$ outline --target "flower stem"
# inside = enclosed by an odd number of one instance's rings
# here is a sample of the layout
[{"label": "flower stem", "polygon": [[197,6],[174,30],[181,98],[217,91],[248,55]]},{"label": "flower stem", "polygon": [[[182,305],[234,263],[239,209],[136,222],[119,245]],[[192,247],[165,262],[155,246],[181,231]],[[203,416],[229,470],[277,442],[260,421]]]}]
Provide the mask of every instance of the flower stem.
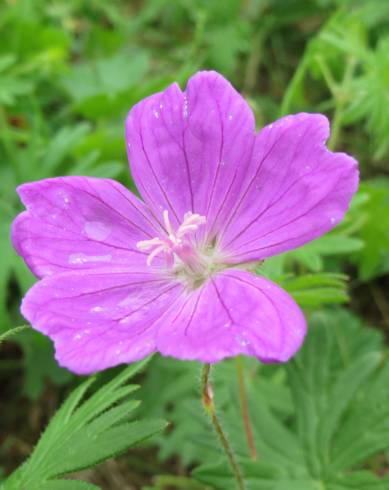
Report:
[{"label": "flower stem", "polygon": [[210,419],[226,455],[232,471],[237,483],[237,488],[240,490],[245,490],[245,486],[242,474],[239,466],[234,455],[233,451],[225,434],[216,413],[215,406],[213,400],[213,390],[210,381],[210,376],[211,364],[204,364],[201,379],[202,403],[204,408]]},{"label": "flower stem", "polygon": [[247,444],[248,446],[251,459],[256,460],[257,458],[257,452],[254,440],[253,432],[250,417],[247,396],[244,379],[244,375],[242,362],[240,357],[236,357],[236,366],[238,382],[239,389],[239,393],[242,415],[243,423],[246,435]]}]

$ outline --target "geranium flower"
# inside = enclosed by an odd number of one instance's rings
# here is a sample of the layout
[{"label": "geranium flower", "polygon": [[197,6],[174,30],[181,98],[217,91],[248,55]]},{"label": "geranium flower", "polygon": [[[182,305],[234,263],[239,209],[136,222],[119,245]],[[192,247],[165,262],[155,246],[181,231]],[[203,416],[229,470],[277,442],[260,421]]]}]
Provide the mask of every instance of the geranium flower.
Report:
[{"label": "geranium flower", "polygon": [[113,180],[84,177],[61,177],[20,185],[18,192],[27,209],[14,222],[12,233],[14,247],[40,281],[32,287],[23,300],[21,311],[34,328],[54,340],[58,363],[77,373],[86,374],[119,364],[135,361],[157,351],[166,356],[212,363],[240,354],[254,356],[264,362],[285,362],[299,350],[306,332],[306,323],[300,309],[288,294],[271,281],[252,272],[253,264],[304,244],[330,230],[343,218],[358,182],[357,162],[347,154],[329,152],[324,144],[329,134],[328,120],[322,115],[305,113],[284,117],[255,133],[254,117],[247,103],[222,76],[214,72],[199,72],[190,79],[184,93],[177,84],[140,102],[130,111],[126,124],[126,140],[132,174],[142,200]]}]

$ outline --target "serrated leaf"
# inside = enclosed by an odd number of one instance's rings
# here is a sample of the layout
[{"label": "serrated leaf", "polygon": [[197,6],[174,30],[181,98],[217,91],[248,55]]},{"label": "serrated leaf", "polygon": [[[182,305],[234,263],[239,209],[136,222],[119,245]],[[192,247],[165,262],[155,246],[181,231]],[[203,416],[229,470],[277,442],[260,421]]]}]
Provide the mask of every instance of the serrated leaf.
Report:
[{"label": "serrated leaf", "polygon": [[[39,487],[47,481],[62,475],[92,466],[108,458],[118,454],[163,430],[166,426],[165,422],[158,420],[152,420],[131,422],[127,420],[138,405],[137,401],[124,399],[138,387],[134,385],[125,385],[129,378],[145,366],[149,359],[129,366],[96,392],[86,401],[82,404],[81,399],[95,378],[89,379],[74,390],[51,421],[31,456],[20,468],[13,473],[5,483],[4,490]],[[62,480],[57,485],[70,485]]]},{"label": "serrated leaf", "polygon": [[330,457],[330,446],[335,431],[339,429],[340,421],[342,416],[348,405],[358,389],[378,365],[382,356],[378,353],[369,353],[350,364],[337,379],[328,398],[328,407],[323,414],[321,423],[318,432],[318,444],[321,449],[323,456],[323,460],[328,464]]},{"label": "serrated leaf", "polygon": [[[259,461],[263,466],[256,470],[258,461],[247,467],[248,449],[241,416],[233,359],[214,368],[214,388],[216,405],[232,447],[243,467],[248,488],[270,490],[345,490],[344,486],[359,465],[366,464],[367,459],[389,449],[389,367],[382,367],[382,334],[363,326],[359,320],[345,310],[337,309],[314,314],[310,323],[309,333],[302,351],[287,366],[260,366],[248,359],[245,383],[248,397],[250,418]],[[198,395],[184,375],[182,369],[173,370],[174,363],[170,364],[171,379],[168,375],[169,369],[163,370],[163,358],[156,363],[158,387],[167,376],[169,385],[180,376],[186,380],[180,392],[180,403],[168,412],[174,423],[173,430],[161,441],[161,456],[166,457],[175,454],[178,446],[190,463],[199,457],[202,463],[223,458],[223,463],[212,465],[203,464],[193,472],[193,478],[216,489],[235,489],[235,484],[224,458],[211,436],[207,420],[199,416]],[[326,281],[330,284],[343,283],[344,276],[328,276],[308,277],[309,284],[319,284]],[[283,396],[276,402],[278,390],[290,390],[291,397]],[[367,477],[375,481],[375,476],[368,472]],[[193,377],[193,372],[188,369],[188,376]],[[263,474],[266,467],[270,475]],[[297,286],[302,282],[296,278]],[[174,398],[174,392],[169,395]]]},{"label": "serrated leaf", "polygon": [[105,460],[120,454],[130,447],[138,445],[148,438],[164,430],[168,424],[165,421],[153,420],[147,421],[145,420],[119,425],[98,433],[95,426],[93,433],[89,426],[88,426],[78,432],[76,437],[60,447],[57,451],[53,451],[50,468],[47,464],[47,471],[54,475],[59,475],[82,470],[95,465]]}]

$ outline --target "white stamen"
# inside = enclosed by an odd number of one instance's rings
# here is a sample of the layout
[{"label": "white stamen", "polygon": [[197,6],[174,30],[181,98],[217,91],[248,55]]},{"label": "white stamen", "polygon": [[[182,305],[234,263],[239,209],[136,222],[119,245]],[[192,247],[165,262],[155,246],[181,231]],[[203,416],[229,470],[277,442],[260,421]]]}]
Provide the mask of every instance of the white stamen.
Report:
[{"label": "white stamen", "polygon": [[168,213],[168,210],[164,210],[163,213],[163,218],[166,230],[168,234],[169,235],[173,235],[173,230],[170,221]]},{"label": "white stamen", "polygon": [[157,237],[149,240],[139,241],[136,246],[140,250],[147,250],[154,247],[155,246],[157,246],[161,244],[161,239]]},{"label": "white stamen", "polygon": [[147,265],[150,267],[155,256],[157,256],[157,255],[165,250],[165,245],[163,244],[153,250],[150,254],[147,259]]},{"label": "white stamen", "polygon": [[165,237],[156,237],[149,240],[144,240],[137,243],[138,250],[151,251],[147,259],[147,264],[151,265],[155,257],[161,253],[165,253],[168,262],[174,263],[174,256],[175,248],[183,245],[183,238],[187,235],[196,232],[199,226],[206,222],[206,218],[198,214],[190,212],[185,213],[183,221],[176,231],[174,231],[169,218],[168,210],[163,210],[163,220],[167,236]]}]

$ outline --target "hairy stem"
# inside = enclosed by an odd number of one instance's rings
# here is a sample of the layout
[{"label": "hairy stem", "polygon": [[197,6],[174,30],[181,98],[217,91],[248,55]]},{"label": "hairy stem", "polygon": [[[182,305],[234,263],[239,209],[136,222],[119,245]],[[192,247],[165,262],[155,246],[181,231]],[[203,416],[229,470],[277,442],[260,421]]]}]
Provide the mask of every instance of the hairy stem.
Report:
[{"label": "hairy stem", "polygon": [[20,332],[30,328],[30,326],[28,325],[22,325],[9,330],[0,335],[0,344],[8,338]]},{"label": "hairy stem", "polygon": [[245,490],[245,486],[242,474],[232,449],[222,427],[218,417],[217,416],[213,399],[213,390],[210,381],[210,376],[211,364],[204,364],[201,379],[201,384],[202,404],[210,418],[210,420],[226,455],[232,471],[237,483],[237,488],[240,490]]},{"label": "hairy stem", "polygon": [[244,428],[245,430],[247,443],[250,455],[253,460],[257,460],[257,452],[254,440],[252,426],[250,418],[248,402],[244,379],[244,375],[242,362],[240,357],[236,357],[236,366],[238,382],[239,390],[239,394],[242,416]]}]

